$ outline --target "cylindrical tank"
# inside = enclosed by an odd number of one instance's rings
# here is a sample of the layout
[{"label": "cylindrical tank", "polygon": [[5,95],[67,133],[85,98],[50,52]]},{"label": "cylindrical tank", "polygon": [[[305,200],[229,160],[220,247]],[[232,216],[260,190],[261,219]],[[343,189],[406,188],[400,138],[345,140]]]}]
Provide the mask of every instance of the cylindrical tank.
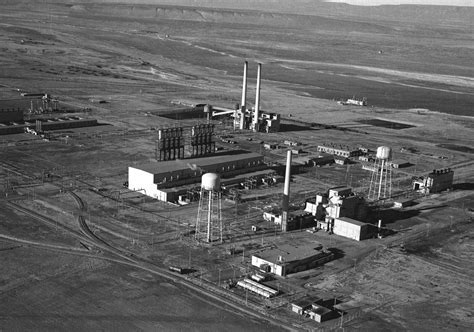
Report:
[{"label": "cylindrical tank", "polygon": [[391,153],[392,155],[391,148],[386,146],[385,146],[381,146],[377,148],[376,157],[377,159],[386,160],[391,158]]},{"label": "cylindrical tank", "polygon": [[220,191],[220,177],[218,174],[214,173],[207,173],[203,175],[202,176],[202,180],[201,187],[206,190],[213,191]]}]

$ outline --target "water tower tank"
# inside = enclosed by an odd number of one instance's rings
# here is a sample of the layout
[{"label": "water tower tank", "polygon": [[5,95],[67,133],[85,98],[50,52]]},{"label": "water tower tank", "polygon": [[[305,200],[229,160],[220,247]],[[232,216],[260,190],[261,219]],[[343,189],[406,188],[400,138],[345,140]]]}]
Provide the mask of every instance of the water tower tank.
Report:
[{"label": "water tower tank", "polygon": [[201,186],[204,190],[215,191],[220,191],[220,178],[218,174],[214,173],[207,173],[202,176],[202,181]]},{"label": "water tower tank", "polygon": [[204,107],[204,111],[205,113],[209,113],[212,112],[212,106],[208,104],[207,103]]},{"label": "water tower tank", "polygon": [[390,158],[391,158],[391,148],[386,146],[381,146],[377,148],[376,157],[377,159],[386,160]]}]

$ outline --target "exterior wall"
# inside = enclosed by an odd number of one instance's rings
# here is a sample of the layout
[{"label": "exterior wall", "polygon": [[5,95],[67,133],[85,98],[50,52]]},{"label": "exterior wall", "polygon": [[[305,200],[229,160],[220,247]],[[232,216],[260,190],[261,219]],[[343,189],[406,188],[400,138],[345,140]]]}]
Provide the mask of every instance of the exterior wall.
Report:
[{"label": "exterior wall", "polygon": [[269,212],[264,212],[263,217],[265,221],[273,222],[278,225],[281,224],[281,215],[277,215],[273,213]]},{"label": "exterior wall", "polygon": [[328,155],[326,156],[321,156],[313,158],[308,162],[309,165],[314,166],[320,166],[332,163],[334,162],[334,156],[332,155]]},{"label": "exterior wall", "polygon": [[341,207],[338,205],[330,205],[326,207],[326,216],[332,218],[338,218],[340,217],[340,213]]},{"label": "exterior wall", "polygon": [[376,168],[373,164],[364,164],[363,166],[362,164],[362,169],[367,170],[373,172],[375,172],[377,170],[377,166]]},{"label": "exterior wall", "polygon": [[432,180],[431,181],[430,186],[430,192],[433,193],[439,192],[448,189],[452,187],[453,183],[454,174],[453,170],[448,172],[442,173],[433,174],[435,173],[430,173],[428,177],[428,181]]},{"label": "exterior wall", "polygon": [[303,308],[298,305],[294,304],[292,304],[292,311],[301,315],[303,315],[304,311],[307,308]]},{"label": "exterior wall", "polygon": [[328,193],[329,197],[338,196],[346,196],[351,194],[352,193],[352,189],[347,187],[335,187],[337,188],[333,188],[329,189]]},{"label": "exterior wall", "polygon": [[284,276],[286,274],[284,266],[279,265],[265,260],[257,256],[252,256],[252,265],[257,267],[260,268],[261,266],[266,264],[266,265],[270,266],[270,272],[280,276]]},{"label": "exterior wall", "polygon": [[295,273],[303,271],[314,268],[323,264],[333,259],[333,254],[330,254],[321,252],[319,254],[299,260],[287,263],[285,274]]},{"label": "exterior wall", "polygon": [[320,309],[316,311],[311,310],[307,310],[310,319],[312,319],[319,323],[329,320],[337,316],[335,314],[332,310],[322,307],[320,307]]},{"label": "exterior wall", "polygon": [[425,193],[436,193],[451,188],[453,184],[454,174],[453,170],[448,169],[443,170],[436,170],[431,173],[426,177],[422,177],[418,178],[413,181],[413,189]]},{"label": "exterior wall", "polygon": [[128,181],[129,179],[128,189],[136,191],[142,191],[142,193],[148,196],[161,200],[166,201],[166,193],[159,191],[155,183],[154,182],[154,178],[153,174],[132,167],[128,167]]},{"label": "exterior wall", "polygon": [[311,213],[313,216],[316,215],[317,208],[318,204],[316,203],[310,202],[306,202],[305,209],[304,211],[307,212]]},{"label": "exterior wall", "polygon": [[78,128],[83,127],[96,126],[97,124],[97,120],[93,119],[82,119],[80,120],[75,120],[55,121],[49,122],[43,121],[42,124],[42,128],[44,131],[49,130],[57,130],[71,128]]},{"label": "exterior wall", "polygon": [[346,158],[335,158],[335,160],[334,160],[336,164],[343,165],[345,165],[348,161],[348,159]]},{"label": "exterior wall", "polygon": [[270,266],[270,272],[280,276],[285,276],[290,273],[294,273],[307,270],[321,265],[333,259],[334,255],[331,253],[321,252],[310,257],[307,257],[303,259],[279,264],[268,261],[257,256],[252,256],[252,265],[259,268],[263,265],[267,265]]},{"label": "exterior wall", "polygon": [[367,225],[359,225],[355,224],[336,218],[334,222],[333,230],[334,234],[342,236],[359,241],[364,239],[367,235]]}]

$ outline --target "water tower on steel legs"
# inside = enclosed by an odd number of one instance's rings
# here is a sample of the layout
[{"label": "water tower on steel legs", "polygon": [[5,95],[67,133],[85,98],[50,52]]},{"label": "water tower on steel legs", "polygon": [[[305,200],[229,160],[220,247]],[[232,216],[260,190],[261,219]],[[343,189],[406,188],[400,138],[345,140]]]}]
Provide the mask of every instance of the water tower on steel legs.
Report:
[{"label": "water tower on steel legs", "polygon": [[210,243],[214,241],[218,241],[222,242],[223,240],[222,234],[223,230],[221,214],[221,197],[220,176],[215,173],[207,173],[202,176],[201,190],[196,224],[195,237],[196,241],[204,241]]},{"label": "water tower on steel legs", "polygon": [[392,191],[392,174],[391,172],[392,166],[390,162],[392,158],[392,152],[390,147],[385,146],[381,146],[377,148],[373,171],[369,188],[368,199],[371,200],[378,200],[382,198],[390,198]]}]

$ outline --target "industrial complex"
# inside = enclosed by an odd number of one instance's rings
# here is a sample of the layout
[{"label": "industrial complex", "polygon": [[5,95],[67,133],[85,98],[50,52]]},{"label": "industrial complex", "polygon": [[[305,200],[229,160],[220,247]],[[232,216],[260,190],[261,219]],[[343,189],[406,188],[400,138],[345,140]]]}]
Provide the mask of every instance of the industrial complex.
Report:
[{"label": "industrial complex", "polygon": [[[369,73],[369,63],[323,65],[326,58],[336,59],[336,55],[311,48],[311,57],[296,56],[315,43],[314,30],[334,31],[342,21],[326,26],[318,20],[305,23],[309,38],[264,52],[278,31],[308,17],[299,14],[281,19],[248,11],[233,13],[200,12],[187,7],[171,15],[169,7],[156,7],[145,23],[115,21],[107,30],[97,30],[97,45],[86,50],[61,48],[74,44],[66,32],[53,32],[66,24],[47,21],[40,34],[1,24],[0,29],[12,34],[11,40],[0,35],[0,40],[16,50],[15,57],[26,57],[39,85],[20,80],[12,69],[0,82],[0,253],[3,273],[0,277],[0,307],[0,330],[34,329],[41,315],[40,330],[56,330],[63,321],[87,321],[78,330],[264,330],[283,329],[292,331],[379,330],[423,330],[434,316],[449,315],[449,324],[440,329],[465,330],[474,313],[469,305],[473,286],[472,241],[474,162],[472,158],[472,119],[418,108],[433,92],[406,110],[377,106],[381,97],[361,83],[373,79],[379,85],[410,86],[423,79],[436,83],[436,93],[441,93],[441,78],[454,81],[461,97],[469,93],[460,88],[468,79],[379,69]],[[193,33],[220,19],[222,34],[235,28],[236,42],[200,41]],[[369,39],[363,55],[378,66],[387,58],[398,59],[401,45],[375,52]],[[102,5],[68,6],[74,25],[89,15],[100,23]],[[354,22],[362,37],[378,27]],[[256,32],[247,26],[272,21],[271,29]],[[257,45],[243,37],[248,30],[263,40]],[[37,64],[35,58],[48,55],[59,62]],[[136,15],[147,6],[136,5],[126,15]],[[81,43],[96,27],[81,31]],[[454,299],[441,308],[436,307],[452,294]],[[410,40],[427,48],[430,40]],[[290,39],[303,38],[295,28]],[[175,16],[186,15],[186,19],[175,24]],[[119,45],[121,38],[129,38],[127,47]],[[413,325],[406,325],[404,317],[412,317]],[[191,319],[180,317],[182,313],[196,316]],[[356,94],[363,97],[336,100]],[[55,78],[42,84],[47,74]],[[347,79],[352,90],[340,82]],[[22,326],[12,321],[26,319]],[[113,7],[118,12],[128,5]]]},{"label": "industrial complex", "polygon": [[[378,241],[397,232],[387,228],[383,210],[410,208],[417,198],[452,190],[455,181],[454,170],[450,168],[435,169],[426,175],[408,176],[405,170],[415,165],[401,158],[394,159],[394,149],[386,145],[369,145],[365,142],[337,142],[313,144],[294,133],[288,135],[280,131],[285,124],[280,114],[260,110],[262,64],[257,64],[256,98],[254,106],[250,107],[247,98],[247,84],[248,62],[245,60],[241,104],[232,109],[208,104],[184,111],[191,121],[179,120],[170,125],[130,134],[149,136],[150,144],[145,152],[155,157],[128,163],[123,188],[112,191],[85,180],[79,180],[94,192],[117,203],[117,215],[124,204],[135,205],[137,200],[146,201],[165,229],[176,229],[177,238],[196,252],[206,247],[217,255],[229,255],[223,262],[232,266],[232,274],[219,262],[217,283],[213,265],[206,266],[209,287],[216,287],[237,302],[250,299],[256,307],[263,301],[272,301],[269,308],[276,308],[285,296],[291,297],[291,302],[284,312],[292,320],[304,319],[319,325],[337,318],[342,320],[352,311],[333,298],[324,299],[316,292],[298,291],[293,281],[301,277],[308,278],[339,262],[347,254],[336,245],[341,242],[341,247]],[[54,110],[30,112],[18,109],[0,111],[0,134],[6,136],[17,133],[34,134],[46,139],[88,139],[90,130],[101,127],[97,120],[83,114],[61,115],[66,105],[55,101]],[[183,275],[192,281],[194,271],[204,269],[199,262],[192,263],[190,248],[187,264],[183,257],[168,263],[167,273]],[[47,180],[71,178],[67,173],[47,172]],[[319,183],[320,174],[336,172],[338,176]],[[109,137],[126,137],[130,132],[117,132],[112,128]],[[197,123],[191,120],[201,112],[205,116]],[[87,224],[82,223],[83,231],[90,236]],[[13,190],[10,179],[4,191]],[[356,260],[359,255],[356,251],[348,254]],[[61,183],[60,192],[70,190]],[[203,283],[201,275],[193,283]],[[71,194],[76,200],[80,199],[72,189]],[[75,174],[74,182],[81,177]],[[180,215],[177,221],[172,214]]]}]

